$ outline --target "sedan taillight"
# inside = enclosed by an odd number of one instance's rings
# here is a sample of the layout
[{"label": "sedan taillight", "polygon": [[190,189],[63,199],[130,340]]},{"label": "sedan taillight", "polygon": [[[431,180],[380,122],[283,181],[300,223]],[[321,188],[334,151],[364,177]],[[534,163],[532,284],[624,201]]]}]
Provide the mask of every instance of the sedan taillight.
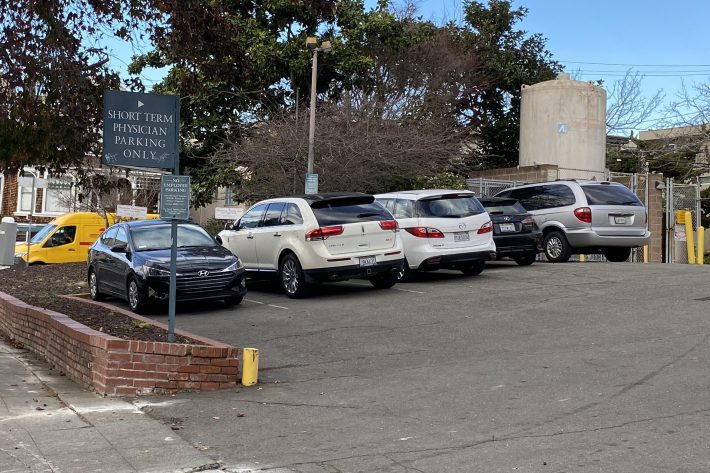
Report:
[{"label": "sedan taillight", "polygon": [[306,233],[305,238],[306,241],[319,241],[324,240],[331,236],[335,236],[343,234],[343,225],[336,225],[334,226],[321,227],[310,231]]},{"label": "sedan taillight", "polygon": [[574,210],[574,213],[577,218],[581,221],[585,223],[592,223],[592,212],[590,208],[588,207],[582,207]]},{"label": "sedan taillight", "polygon": [[408,228],[403,229],[417,238],[444,238],[444,234],[439,230],[435,228],[427,227],[412,227]]},{"label": "sedan taillight", "polygon": [[479,234],[483,234],[492,232],[493,229],[493,225],[491,221],[488,221],[479,228],[477,232]]}]

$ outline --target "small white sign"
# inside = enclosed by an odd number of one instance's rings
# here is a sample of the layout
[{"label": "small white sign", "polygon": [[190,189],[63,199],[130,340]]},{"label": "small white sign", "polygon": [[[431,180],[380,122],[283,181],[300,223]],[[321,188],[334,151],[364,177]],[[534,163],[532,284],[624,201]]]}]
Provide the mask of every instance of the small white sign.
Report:
[{"label": "small white sign", "polygon": [[143,207],[127,205],[117,205],[117,209],[116,214],[121,217],[126,217],[140,219],[145,219],[147,216],[147,208]]},{"label": "small white sign", "polygon": [[[21,187],[29,188],[33,188],[33,177],[19,177],[18,182]],[[47,180],[39,178],[34,178],[34,188],[38,189],[39,188],[47,188]]]},{"label": "small white sign", "polygon": [[318,174],[312,173],[314,174],[308,174],[307,172],[305,180],[305,194],[318,194]]},{"label": "small white sign", "polygon": [[229,220],[233,221],[239,219],[244,213],[244,209],[239,207],[215,207],[215,219],[220,220]]}]

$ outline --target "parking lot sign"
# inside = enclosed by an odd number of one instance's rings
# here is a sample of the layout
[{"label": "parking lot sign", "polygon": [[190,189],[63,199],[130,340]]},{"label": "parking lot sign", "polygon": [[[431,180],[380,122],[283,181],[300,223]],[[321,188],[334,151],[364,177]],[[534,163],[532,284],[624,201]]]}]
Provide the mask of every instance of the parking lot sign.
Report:
[{"label": "parking lot sign", "polygon": [[179,98],[174,96],[116,91],[104,91],[104,117],[102,163],[110,165],[147,168],[175,169],[178,163],[179,143]]},{"label": "parking lot sign", "polygon": [[167,219],[187,220],[189,218],[190,198],[190,189],[191,183],[190,176],[164,175],[161,179],[160,210],[160,219]]}]

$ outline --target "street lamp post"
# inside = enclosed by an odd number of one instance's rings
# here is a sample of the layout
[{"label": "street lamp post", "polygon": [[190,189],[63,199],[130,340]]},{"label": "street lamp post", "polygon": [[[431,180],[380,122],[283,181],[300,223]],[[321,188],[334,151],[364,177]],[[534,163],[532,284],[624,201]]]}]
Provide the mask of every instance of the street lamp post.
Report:
[{"label": "street lamp post", "polygon": [[316,90],[317,82],[317,62],[318,52],[329,53],[332,49],[332,44],[328,41],[324,41],[319,46],[316,37],[308,37],[306,41],[307,47],[313,51],[312,60],[311,88],[310,95],[309,137],[308,150],[307,176],[306,179],[306,193],[309,193],[308,177],[313,175],[314,167],[314,153],[315,131]]}]

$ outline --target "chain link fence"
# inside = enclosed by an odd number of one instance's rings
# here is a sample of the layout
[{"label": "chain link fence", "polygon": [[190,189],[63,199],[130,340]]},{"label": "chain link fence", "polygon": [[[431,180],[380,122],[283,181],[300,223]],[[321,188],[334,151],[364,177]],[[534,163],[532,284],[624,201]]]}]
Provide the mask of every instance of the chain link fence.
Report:
[{"label": "chain link fence", "polygon": [[691,213],[692,217],[692,225],[695,228],[701,225],[701,209],[700,186],[696,184],[689,184],[677,183],[671,178],[666,180],[666,243],[665,247],[668,263],[687,263],[688,259],[685,230],[679,227],[676,218],[677,211],[686,211]]},{"label": "chain link fence", "polygon": [[477,178],[475,179],[466,179],[465,181],[467,188],[475,193],[479,198],[484,196],[488,197],[492,196],[508,188],[526,184],[524,181],[517,181],[497,180],[481,178]]}]

